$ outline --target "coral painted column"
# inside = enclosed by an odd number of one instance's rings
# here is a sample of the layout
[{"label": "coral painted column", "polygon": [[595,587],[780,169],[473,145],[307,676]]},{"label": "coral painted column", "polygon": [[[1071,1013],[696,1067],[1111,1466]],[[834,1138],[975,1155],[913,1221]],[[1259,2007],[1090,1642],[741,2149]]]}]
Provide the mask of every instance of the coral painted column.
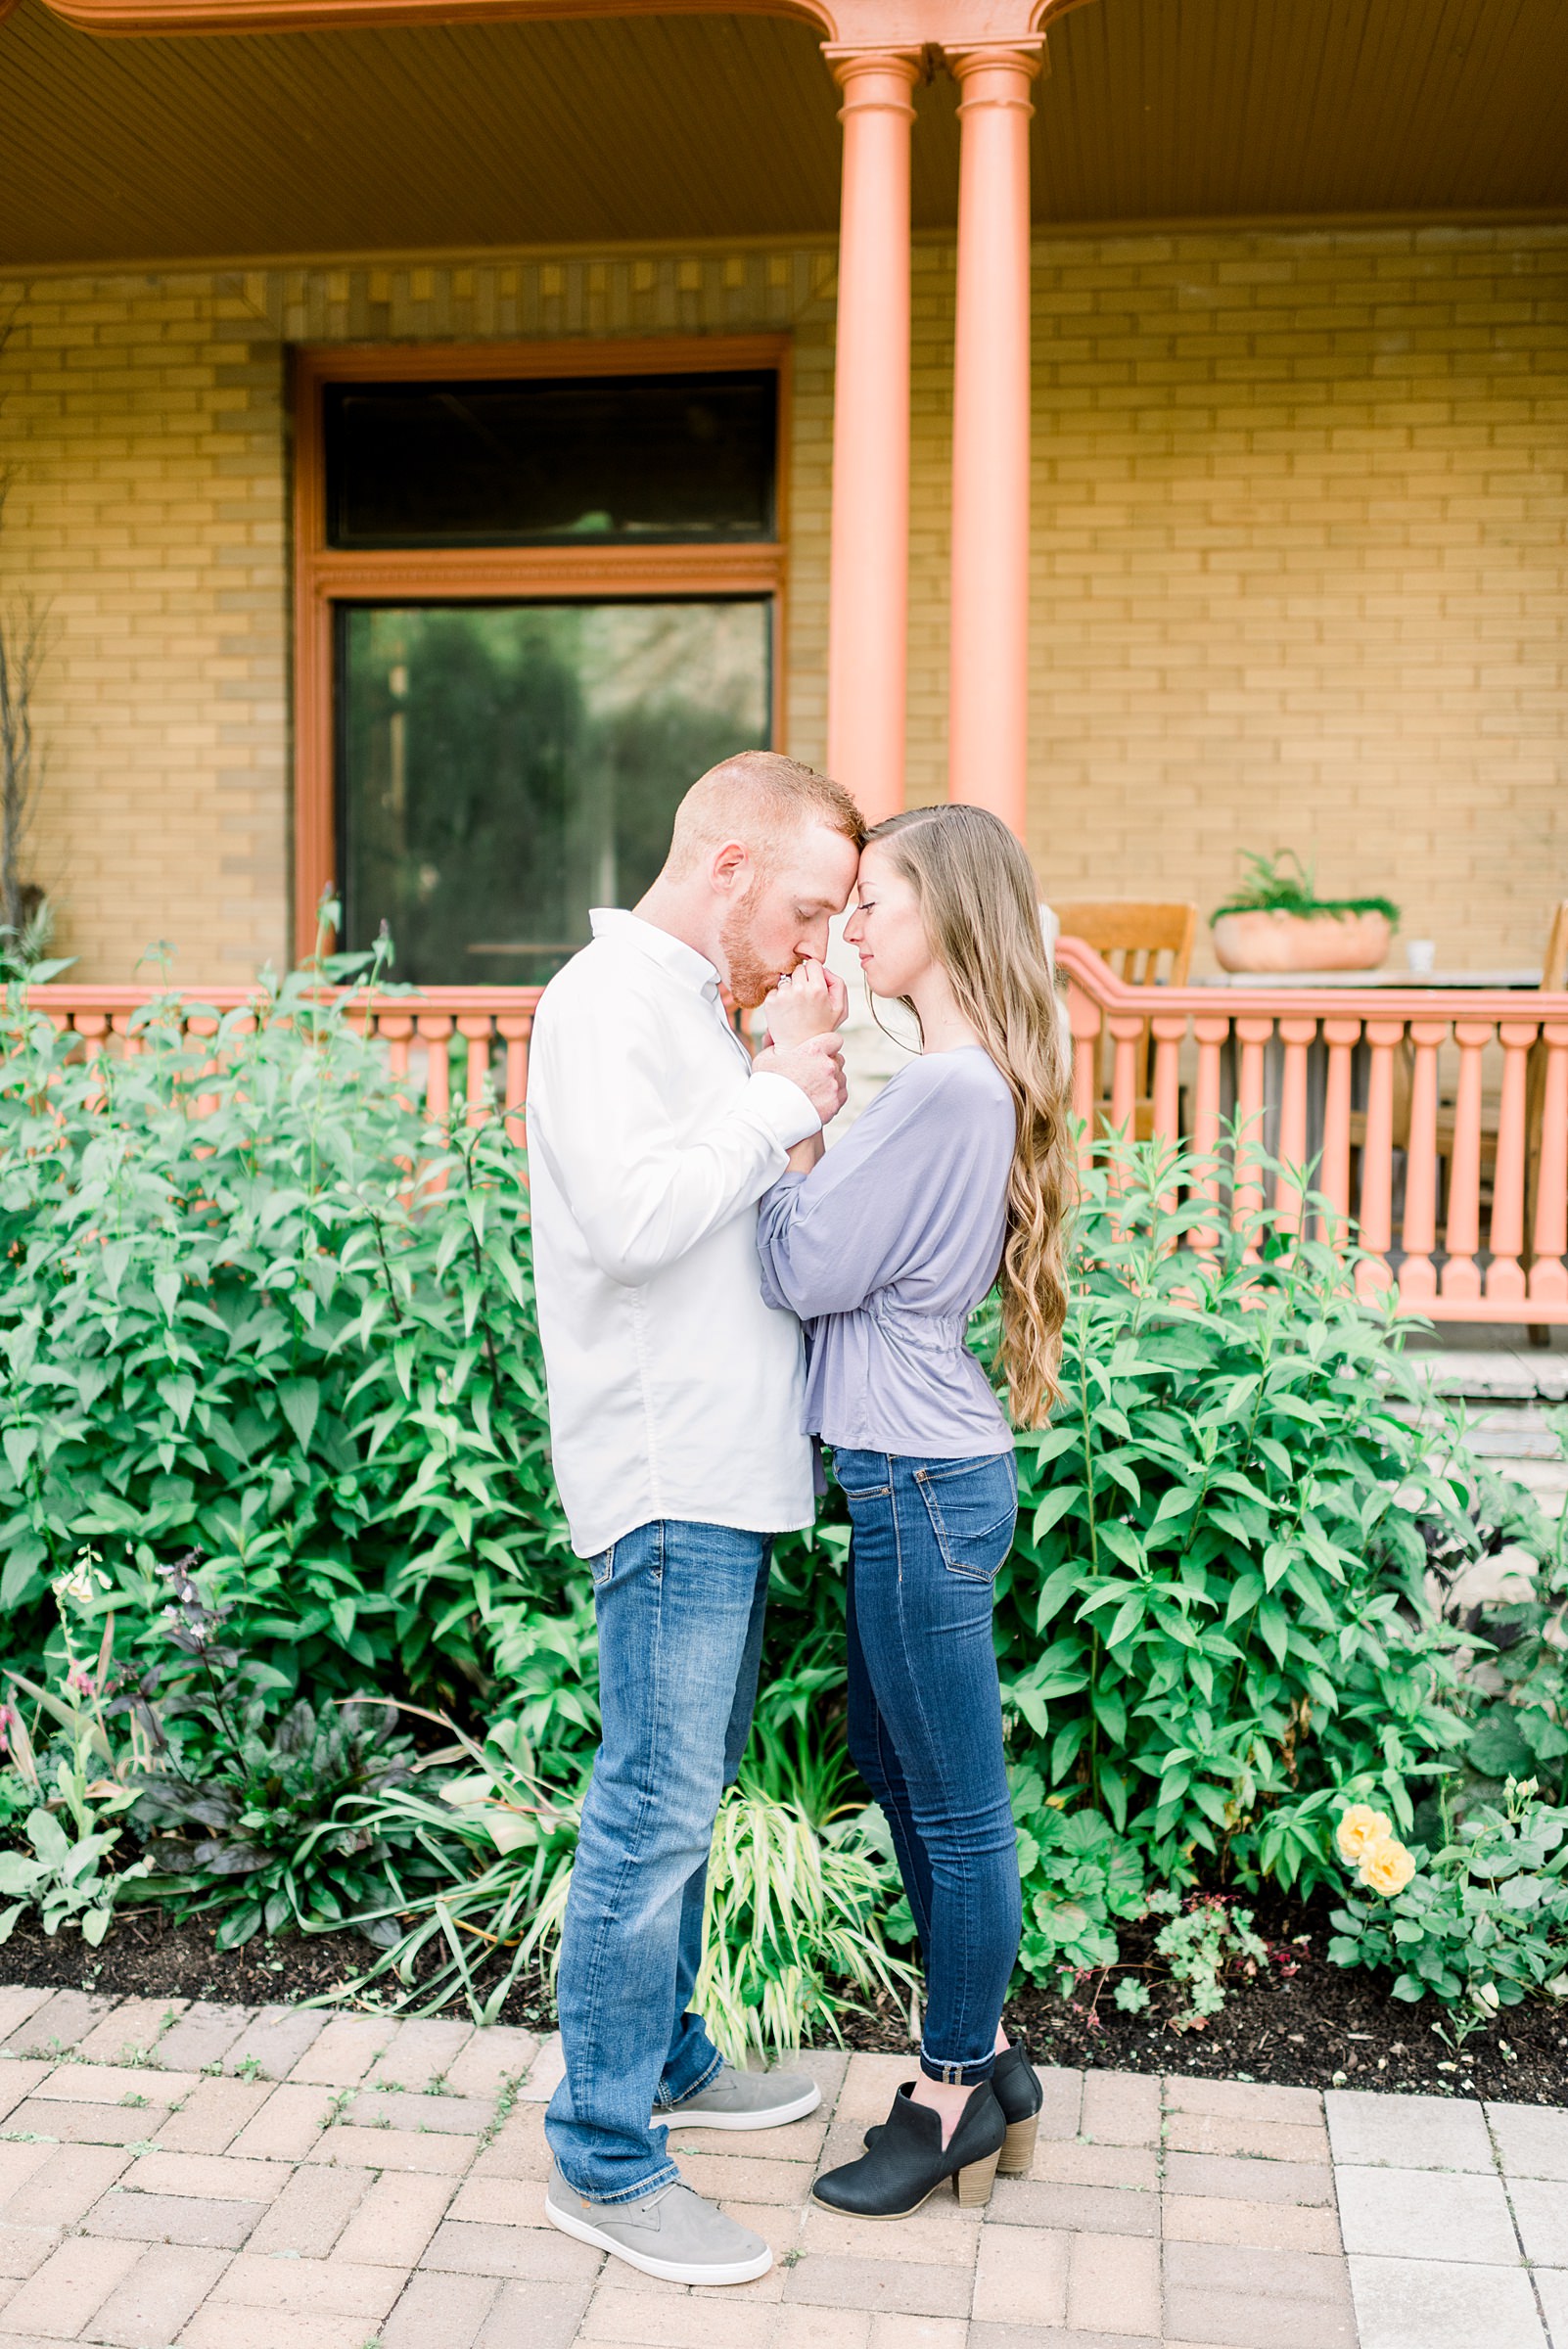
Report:
[{"label": "coral painted column", "polygon": [[910,245],[910,133],[915,114],[910,93],[921,69],[917,52],[827,53],[845,96],[833,455],[828,682],[828,769],[874,822],[903,807],[909,490]]},{"label": "coral painted column", "polygon": [[992,808],[1023,838],[1027,815],[1028,649],[1030,485],[1030,84],[1039,69],[1039,55],[1022,47],[946,52],[949,66],[960,85],[961,140],[953,414],[949,767],[949,796]]}]

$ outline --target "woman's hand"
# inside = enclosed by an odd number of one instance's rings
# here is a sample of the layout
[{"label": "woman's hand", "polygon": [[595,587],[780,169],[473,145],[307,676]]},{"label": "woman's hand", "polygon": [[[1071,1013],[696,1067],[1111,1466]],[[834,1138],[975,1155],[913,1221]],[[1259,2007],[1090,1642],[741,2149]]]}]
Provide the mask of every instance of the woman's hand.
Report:
[{"label": "woman's hand", "polygon": [[848,1011],[847,991],[843,981],[823,964],[807,958],[774,988],[761,1006],[770,1043],[784,1050],[816,1036],[833,1033],[843,1025]]}]

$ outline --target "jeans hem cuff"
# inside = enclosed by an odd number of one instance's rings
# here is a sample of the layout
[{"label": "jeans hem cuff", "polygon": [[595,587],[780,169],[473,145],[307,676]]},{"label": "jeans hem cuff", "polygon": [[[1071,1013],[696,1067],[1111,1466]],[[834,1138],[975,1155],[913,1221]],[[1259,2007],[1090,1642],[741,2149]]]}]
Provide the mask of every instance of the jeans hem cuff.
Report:
[{"label": "jeans hem cuff", "polygon": [[679,2182],[679,2172],[672,2163],[666,2163],[663,2168],[647,2181],[608,2196],[596,2196],[575,2188],[581,2199],[597,2207],[612,2208],[628,2202],[642,2199],[668,2186]]},{"label": "jeans hem cuff", "polygon": [[994,2051],[980,2062],[960,2063],[945,2062],[932,2056],[922,2048],[919,2057],[920,2071],[927,2078],[939,2083],[973,2087],[989,2080],[992,2075],[995,2059]]},{"label": "jeans hem cuff", "polygon": [[691,2087],[682,2092],[681,2096],[667,2105],[661,2100],[655,2110],[677,2113],[683,2103],[701,2093],[716,2078],[723,2067],[724,2059],[721,2054],[715,2052],[713,2063]]}]

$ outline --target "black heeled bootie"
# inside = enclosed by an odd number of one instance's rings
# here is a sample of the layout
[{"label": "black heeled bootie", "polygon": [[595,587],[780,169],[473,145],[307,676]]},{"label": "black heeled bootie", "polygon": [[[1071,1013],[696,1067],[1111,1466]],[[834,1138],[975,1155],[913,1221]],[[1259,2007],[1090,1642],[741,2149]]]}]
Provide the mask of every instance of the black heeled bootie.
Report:
[{"label": "black heeled bootie", "polygon": [[942,2145],[941,2119],[934,2107],[914,2102],[907,2086],[899,2088],[888,2119],[862,2158],[818,2177],[813,2188],[814,2198],[828,2208],[863,2218],[896,2219],[911,2216],[947,2178],[952,2178],[960,2205],[980,2207],[988,2202],[1008,2125],[989,2080],[973,2088],[946,2146]]},{"label": "black heeled bootie", "polygon": [[[998,2176],[1028,2176],[1035,2151],[1043,2094],[1024,2042],[1018,2040],[997,2055],[990,2083],[1008,2126],[997,2165]],[[865,2133],[865,2142],[869,2148],[879,2139],[884,2124],[876,2124]],[[902,2084],[905,2091],[913,2087],[913,2082]]]}]

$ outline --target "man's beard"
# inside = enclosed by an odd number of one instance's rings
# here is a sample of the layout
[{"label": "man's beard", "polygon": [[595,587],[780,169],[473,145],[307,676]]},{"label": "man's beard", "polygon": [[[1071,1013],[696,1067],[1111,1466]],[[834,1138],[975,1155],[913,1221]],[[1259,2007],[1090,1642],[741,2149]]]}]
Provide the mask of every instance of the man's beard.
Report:
[{"label": "man's beard", "polygon": [[740,905],[729,912],[720,931],[720,944],[727,968],[729,990],[736,1002],[744,1009],[757,1008],[771,990],[779,975],[776,968],[765,966],[759,957],[754,943],[752,925],[745,905]]}]

